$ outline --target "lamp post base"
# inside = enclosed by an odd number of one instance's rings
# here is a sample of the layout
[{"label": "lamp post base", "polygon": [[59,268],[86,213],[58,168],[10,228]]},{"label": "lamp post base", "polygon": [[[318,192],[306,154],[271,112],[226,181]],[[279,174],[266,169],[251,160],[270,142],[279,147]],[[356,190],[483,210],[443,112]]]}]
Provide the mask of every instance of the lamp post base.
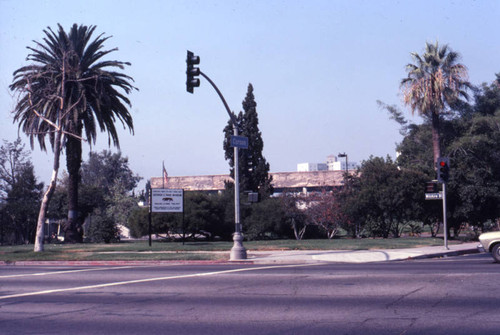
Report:
[{"label": "lamp post base", "polygon": [[243,236],[239,233],[235,233],[234,232],[233,237],[234,244],[231,250],[230,256],[230,260],[232,261],[237,260],[243,260],[247,259],[247,253],[242,243],[243,239]]}]

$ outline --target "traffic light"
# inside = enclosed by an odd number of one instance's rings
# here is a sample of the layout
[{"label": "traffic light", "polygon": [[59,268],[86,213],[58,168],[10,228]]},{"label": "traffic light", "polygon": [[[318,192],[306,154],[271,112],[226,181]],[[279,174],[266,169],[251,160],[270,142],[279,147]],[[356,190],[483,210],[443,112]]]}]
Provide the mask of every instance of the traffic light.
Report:
[{"label": "traffic light", "polygon": [[425,194],[426,193],[437,193],[438,191],[437,183],[435,182],[426,182]]},{"label": "traffic light", "polygon": [[439,157],[437,161],[437,178],[440,183],[447,183],[449,179],[449,158],[447,157]]},{"label": "traffic light", "polygon": [[195,77],[200,76],[200,70],[199,68],[194,66],[194,65],[198,65],[200,62],[200,58],[199,56],[195,56],[192,52],[188,51],[187,52],[187,57],[186,61],[187,65],[187,69],[186,74],[187,74],[186,89],[188,92],[193,93],[194,86],[195,87],[199,87],[200,85],[200,79]]}]

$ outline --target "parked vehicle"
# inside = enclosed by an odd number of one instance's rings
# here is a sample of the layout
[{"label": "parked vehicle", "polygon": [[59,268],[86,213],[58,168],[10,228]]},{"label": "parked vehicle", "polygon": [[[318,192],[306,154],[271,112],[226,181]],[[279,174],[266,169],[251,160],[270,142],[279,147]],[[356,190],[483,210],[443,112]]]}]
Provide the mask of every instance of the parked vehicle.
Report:
[{"label": "parked vehicle", "polygon": [[478,245],[478,249],[483,252],[490,252],[495,261],[500,263],[500,231],[493,232],[482,233],[479,237],[480,244]]}]

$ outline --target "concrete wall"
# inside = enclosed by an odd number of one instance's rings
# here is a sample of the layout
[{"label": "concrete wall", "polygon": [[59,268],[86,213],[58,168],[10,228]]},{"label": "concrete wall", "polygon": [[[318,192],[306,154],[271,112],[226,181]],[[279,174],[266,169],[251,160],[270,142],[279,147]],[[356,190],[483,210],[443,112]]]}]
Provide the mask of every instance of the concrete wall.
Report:
[{"label": "concrete wall", "polygon": [[[281,192],[284,190],[315,189],[338,187],[343,185],[343,177],[344,171],[311,171],[309,172],[287,172],[269,173],[272,177],[272,184],[276,191]],[[187,191],[203,191],[214,192],[224,190],[224,182],[227,181],[233,182],[232,178],[228,175],[207,175],[203,176],[168,177],[164,184],[162,177],[155,177],[151,178],[151,184],[152,188],[162,188],[183,189]]]}]

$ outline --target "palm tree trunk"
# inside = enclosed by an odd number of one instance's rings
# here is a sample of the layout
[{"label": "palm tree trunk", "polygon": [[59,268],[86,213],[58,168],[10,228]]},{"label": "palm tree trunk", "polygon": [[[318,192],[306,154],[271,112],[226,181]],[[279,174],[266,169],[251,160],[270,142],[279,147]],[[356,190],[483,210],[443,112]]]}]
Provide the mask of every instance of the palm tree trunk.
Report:
[{"label": "palm tree trunk", "polygon": [[[83,240],[83,232],[81,220],[78,214],[78,190],[80,179],[80,173],[82,150],[81,140],[73,136],[69,136],[66,145],[68,180],[68,215],[67,222],[65,226],[65,242],[70,243],[81,243]],[[78,132],[78,136],[81,132],[81,127]]]},{"label": "palm tree trunk", "polygon": [[61,143],[62,131],[60,130],[56,132],[54,144],[54,155],[53,170],[51,180],[47,189],[43,197],[38,217],[37,224],[35,241],[34,252],[40,252],[44,250],[44,225],[48,206],[56,187],[59,167],[61,147]]},{"label": "palm tree trunk", "polygon": [[434,169],[437,169],[437,161],[441,154],[440,151],[440,133],[439,135],[440,127],[439,116],[435,111],[431,111],[432,119],[431,118],[432,126],[432,137],[434,165]]}]

